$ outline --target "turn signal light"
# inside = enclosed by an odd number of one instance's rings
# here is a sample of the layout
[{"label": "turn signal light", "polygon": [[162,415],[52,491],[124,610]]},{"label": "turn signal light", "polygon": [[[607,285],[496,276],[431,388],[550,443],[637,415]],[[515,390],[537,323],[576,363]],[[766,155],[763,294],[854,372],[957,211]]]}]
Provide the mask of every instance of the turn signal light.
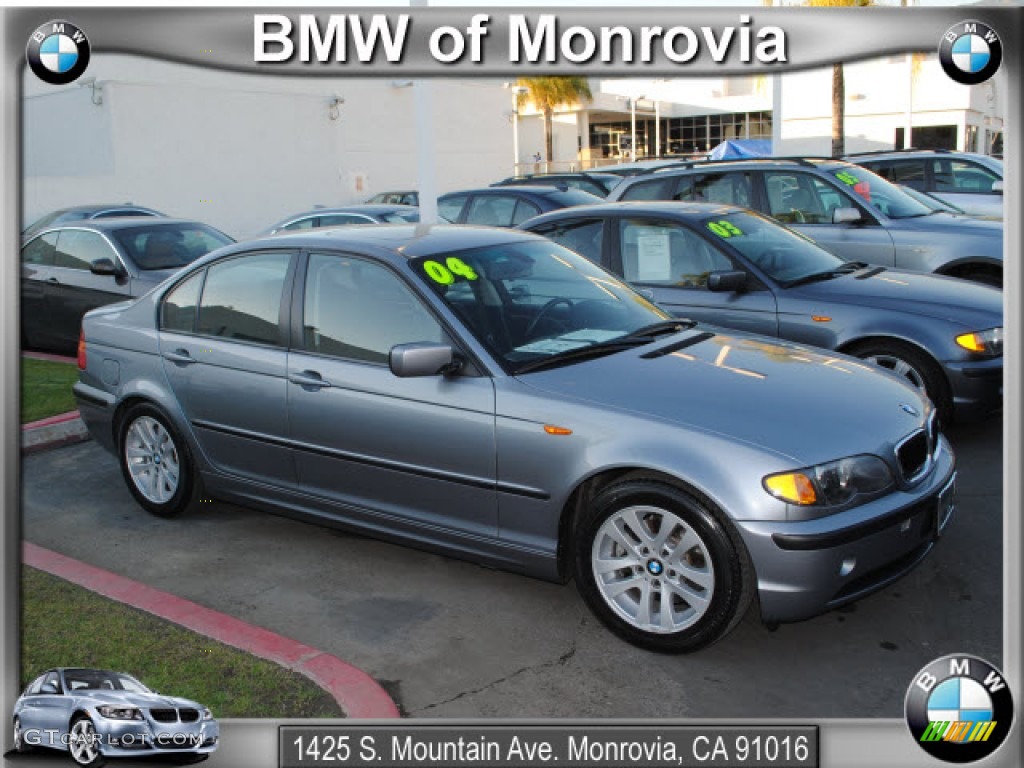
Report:
[{"label": "turn signal light", "polygon": [[544,431],[550,435],[572,435],[572,429],[549,424],[544,424]]},{"label": "turn signal light", "polygon": [[810,505],[816,503],[817,499],[815,488],[809,477],[802,473],[797,472],[776,475],[765,478],[764,483],[766,487],[774,496],[789,503],[801,505]]}]

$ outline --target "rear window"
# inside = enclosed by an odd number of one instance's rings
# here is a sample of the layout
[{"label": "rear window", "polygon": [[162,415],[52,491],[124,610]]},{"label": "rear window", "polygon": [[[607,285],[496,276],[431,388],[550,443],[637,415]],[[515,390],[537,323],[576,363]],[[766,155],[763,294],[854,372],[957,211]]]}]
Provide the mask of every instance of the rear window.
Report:
[{"label": "rear window", "polygon": [[602,198],[577,189],[569,189],[564,191],[561,190],[544,195],[546,198],[564,207],[593,204],[602,202]]},{"label": "rear window", "polygon": [[623,190],[620,199],[626,201],[661,200],[669,199],[671,188],[677,180],[670,177],[655,179],[633,183]]},{"label": "rear window", "polygon": [[184,266],[215,249],[233,242],[229,237],[208,226],[197,224],[156,224],[149,226],[131,227],[114,231],[110,233],[141,271],[171,269]]}]

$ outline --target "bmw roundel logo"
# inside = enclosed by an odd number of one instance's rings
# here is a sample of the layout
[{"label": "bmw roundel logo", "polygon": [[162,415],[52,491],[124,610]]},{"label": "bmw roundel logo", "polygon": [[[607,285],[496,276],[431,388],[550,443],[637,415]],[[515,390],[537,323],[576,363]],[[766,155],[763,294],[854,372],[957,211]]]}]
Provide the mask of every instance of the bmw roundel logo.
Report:
[{"label": "bmw roundel logo", "polygon": [[939,46],[939,59],[946,74],[952,79],[961,84],[972,85],[984,82],[994,75],[999,68],[1002,58],[1002,42],[993,29],[984,23],[976,21],[963,21],[949,28],[944,35]]},{"label": "bmw roundel logo", "polygon": [[921,748],[934,757],[947,762],[966,763],[983,759],[997,750],[1011,729],[1014,712],[1012,697],[1007,683],[1000,671],[984,660],[970,655],[950,655],[931,662],[918,673],[909,687],[905,702],[905,717],[912,736]]},{"label": "bmw roundel logo", "polygon": [[71,83],[84,73],[88,65],[90,57],[90,44],[84,32],[74,24],[61,20],[54,20],[40,26],[31,34],[26,51],[28,64],[37,77],[50,84],[59,85]]}]

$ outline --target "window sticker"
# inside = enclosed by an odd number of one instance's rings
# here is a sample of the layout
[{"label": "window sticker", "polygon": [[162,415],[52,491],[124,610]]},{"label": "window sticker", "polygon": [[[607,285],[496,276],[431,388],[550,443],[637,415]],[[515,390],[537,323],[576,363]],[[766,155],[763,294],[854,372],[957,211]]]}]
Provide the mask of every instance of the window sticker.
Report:
[{"label": "window sticker", "polygon": [[851,186],[858,184],[861,180],[850,172],[844,171],[840,171],[835,174],[835,177],[840,181]]},{"label": "window sticker", "polygon": [[655,281],[667,281],[672,280],[670,238],[670,234],[668,230],[658,227],[636,227],[637,256],[637,273],[635,278],[638,282]]},{"label": "window sticker", "polygon": [[600,329],[582,329],[554,338],[540,339],[514,349],[516,352],[554,354],[588,346],[605,341],[623,335],[623,331],[612,331]]},{"label": "window sticker", "polygon": [[471,282],[478,278],[476,272],[467,264],[457,257],[448,257],[443,265],[437,260],[427,260],[422,263],[423,270],[432,280],[442,285],[451,285],[460,277]]},{"label": "window sticker", "polygon": [[706,226],[711,231],[720,237],[727,238],[743,235],[743,231],[731,222],[723,219],[718,221],[708,222]]}]

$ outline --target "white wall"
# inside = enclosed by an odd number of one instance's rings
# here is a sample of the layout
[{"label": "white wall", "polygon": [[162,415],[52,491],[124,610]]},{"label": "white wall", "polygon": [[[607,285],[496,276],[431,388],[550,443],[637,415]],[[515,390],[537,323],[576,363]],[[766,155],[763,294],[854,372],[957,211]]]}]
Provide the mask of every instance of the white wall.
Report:
[{"label": "white wall", "polygon": [[[413,90],[407,80],[290,78],[225,73],[125,56],[95,56],[89,70],[102,86],[98,106],[89,87],[54,88],[25,77],[23,217],[27,223],[55,208],[84,203],[129,201],[158,208],[169,214],[205,221],[237,237],[249,237],[286,215],[314,206],[361,202],[376,192],[416,186],[416,150]],[[433,91],[439,191],[487,184],[511,173],[512,145],[509,96],[499,81],[437,80]],[[332,121],[329,104],[336,96],[344,99]]]}]

